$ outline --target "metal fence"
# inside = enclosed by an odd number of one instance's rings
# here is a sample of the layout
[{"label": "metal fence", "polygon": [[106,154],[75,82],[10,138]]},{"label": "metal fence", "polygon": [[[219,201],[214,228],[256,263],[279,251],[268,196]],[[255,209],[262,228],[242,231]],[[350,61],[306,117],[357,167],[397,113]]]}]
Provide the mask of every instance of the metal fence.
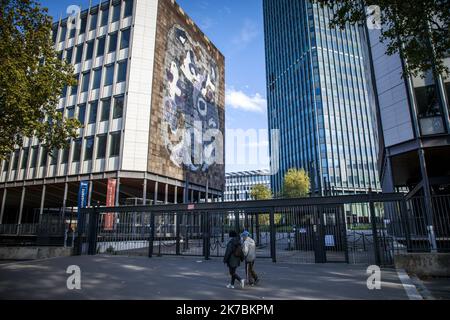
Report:
[{"label": "metal fence", "polygon": [[[257,256],[275,261],[295,263],[312,263],[339,262],[359,264],[393,265],[395,254],[411,252],[450,252],[450,196],[435,196],[429,201],[421,197],[407,199],[401,194],[366,194],[360,195],[298,199],[179,205],[135,206],[112,208],[101,207],[84,209],[63,217],[53,213],[41,218],[40,224],[0,225],[0,237],[9,239],[9,245],[29,243],[74,246],[77,254],[93,254],[161,256],[172,255],[201,256],[207,259],[224,256],[230,230],[242,231],[248,230],[257,243]],[[12,243],[12,239],[21,239]]]},{"label": "metal fence", "polygon": [[[76,250],[80,254],[143,255],[150,256],[179,255],[202,256],[207,258],[223,256],[228,240],[228,232],[248,230],[257,243],[257,254],[259,258],[269,258],[275,261],[298,263],[313,263],[336,262],[388,265],[392,265],[396,253],[431,251],[435,249],[442,252],[450,250],[449,196],[437,196],[432,198],[433,222],[427,220],[425,199],[417,198],[406,200],[402,194],[369,194],[336,197],[238,202],[234,203],[208,203],[192,205],[142,206],[111,208],[92,208],[82,210],[77,232]],[[433,249],[433,240],[437,245]]]}]

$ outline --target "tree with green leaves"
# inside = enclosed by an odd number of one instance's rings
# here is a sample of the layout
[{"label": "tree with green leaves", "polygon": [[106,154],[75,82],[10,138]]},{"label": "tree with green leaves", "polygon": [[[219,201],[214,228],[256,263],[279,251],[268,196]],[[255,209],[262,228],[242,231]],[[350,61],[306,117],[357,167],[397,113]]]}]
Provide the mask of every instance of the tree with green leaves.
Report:
[{"label": "tree with green leaves", "polygon": [[64,61],[59,60],[51,38],[52,20],[47,13],[47,9],[41,7],[39,3],[33,0],[1,0],[0,29],[0,159],[5,159],[17,148],[23,146],[24,138],[36,137],[44,145],[49,153],[55,148],[59,149],[65,147],[68,139],[77,137],[77,130],[81,126],[77,120],[64,118],[64,114],[56,109],[64,87],[76,85],[73,74],[73,68]]},{"label": "tree with green leaves", "polygon": [[450,43],[450,0],[416,0],[412,1],[398,0],[379,0],[375,1],[365,0],[312,0],[323,6],[329,6],[334,8],[334,15],[330,22],[330,28],[338,27],[343,29],[349,24],[364,24],[368,21],[372,22],[377,21],[381,26],[381,41],[387,45],[387,55],[399,54],[408,63],[405,67],[405,75],[422,76],[431,70],[444,75],[448,74],[449,70],[444,64],[444,58],[449,57]]},{"label": "tree with green leaves", "polygon": [[253,186],[251,190],[251,195],[254,200],[265,200],[272,199],[272,193],[270,189],[267,185],[262,184],[258,184],[254,186]]},{"label": "tree with green leaves", "polygon": [[283,190],[283,196],[286,198],[300,198],[304,197],[308,195],[310,191],[310,179],[308,173],[303,169],[299,169],[291,168],[286,173],[284,177]]}]

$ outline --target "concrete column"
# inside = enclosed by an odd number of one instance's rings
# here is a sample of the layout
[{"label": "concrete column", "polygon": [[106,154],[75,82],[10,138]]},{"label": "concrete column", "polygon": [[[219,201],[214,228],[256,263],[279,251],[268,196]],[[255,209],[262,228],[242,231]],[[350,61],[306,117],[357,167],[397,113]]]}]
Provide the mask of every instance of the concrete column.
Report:
[{"label": "concrete column", "polygon": [[4,188],[1,206],[0,215],[0,224],[3,224],[3,220],[5,208],[7,193],[7,188]]},{"label": "concrete column", "polygon": [[155,183],[154,198],[154,205],[156,205],[158,200],[158,194],[159,184],[157,180]]},{"label": "concrete column", "polygon": [[142,197],[143,201],[143,205],[146,205],[147,197],[147,178],[144,178],[143,187],[143,195]]},{"label": "concrete column", "polygon": [[209,201],[209,180],[207,180],[206,186],[205,201],[207,204]]},{"label": "concrete column", "polygon": [[90,207],[91,207],[92,194],[93,186],[93,182],[91,181],[89,181],[88,192],[87,206]]},{"label": "concrete column", "polygon": [[[177,204],[178,202],[178,186],[175,186],[174,189],[174,203]],[[0,222],[1,224],[1,220]]]},{"label": "concrete column", "polygon": [[120,202],[120,186],[121,182],[120,177],[117,177],[116,180],[117,180],[116,183],[116,189],[115,202],[115,206],[119,206]]},{"label": "concrete column", "polygon": [[22,221],[23,211],[24,202],[26,190],[26,187],[23,187],[22,190],[20,205],[19,211],[18,224],[19,225],[20,225]]},{"label": "concrete column", "polygon": [[193,203],[195,202],[194,195],[194,191],[195,190],[191,189],[191,193],[190,202]]},{"label": "concrete column", "polygon": [[46,186],[44,183],[41,196],[40,212],[39,221],[40,222],[41,222],[44,208],[45,200]]},{"label": "concrete column", "polygon": [[67,201],[68,189],[68,183],[65,183],[64,189],[63,204],[62,208],[63,218],[65,215],[66,205]]},{"label": "concrete column", "polygon": [[165,204],[168,204],[168,198],[169,186],[166,182],[165,187]]},{"label": "concrete column", "polygon": [[427,227],[430,246],[432,252],[436,252],[437,250],[436,235],[435,237],[434,226],[433,211],[431,193],[426,164],[425,153],[424,149],[420,148],[418,152],[419,156],[422,178],[423,185],[425,206],[427,221]]},{"label": "concrete column", "polygon": [[[65,226],[66,208],[67,199],[68,189],[68,184],[66,181],[64,188],[63,204],[62,211],[62,216]],[[68,233],[68,229],[69,228],[65,227],[64,236],[64,245],[65,249],[67,247]]]}]

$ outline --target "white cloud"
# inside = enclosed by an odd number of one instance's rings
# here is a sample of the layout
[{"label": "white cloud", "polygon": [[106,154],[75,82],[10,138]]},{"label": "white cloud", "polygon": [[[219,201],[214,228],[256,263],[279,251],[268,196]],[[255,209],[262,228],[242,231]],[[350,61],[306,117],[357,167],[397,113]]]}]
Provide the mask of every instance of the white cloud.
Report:
[{"label": "white cloud", "polygon": [[241,91],[230,88],[232,89],[227,89],[226,94],[226,105],[236,109],[244,110],[245,111],[262,113],[266,112],[267,104],[267,100],[258,93],[252,96],[248,95]]}]

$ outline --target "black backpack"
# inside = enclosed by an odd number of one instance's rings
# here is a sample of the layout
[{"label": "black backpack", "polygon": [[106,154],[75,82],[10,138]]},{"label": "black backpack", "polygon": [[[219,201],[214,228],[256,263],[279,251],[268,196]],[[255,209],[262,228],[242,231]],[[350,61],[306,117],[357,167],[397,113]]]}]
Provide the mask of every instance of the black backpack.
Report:
[{"label": "black backpack", "polygon": [[235,245],[233,253],[234,256],[240,258],[240,259],[242,262],[244,258],[244,254],[242,249],[242,245],[239,243]]}]

